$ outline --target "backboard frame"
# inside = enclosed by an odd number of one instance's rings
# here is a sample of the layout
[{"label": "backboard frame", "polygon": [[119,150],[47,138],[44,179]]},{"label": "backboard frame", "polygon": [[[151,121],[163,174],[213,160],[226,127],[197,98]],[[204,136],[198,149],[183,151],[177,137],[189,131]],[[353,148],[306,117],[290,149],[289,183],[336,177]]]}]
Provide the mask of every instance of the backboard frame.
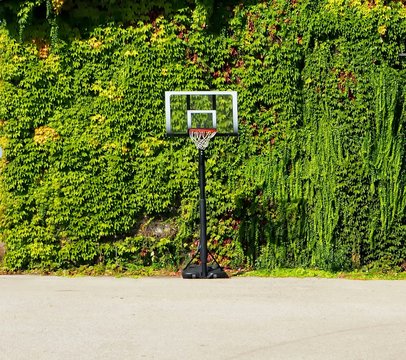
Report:
[{"label": "backboard frame", "polygon": [[[190,96],[214,96],[211,98],[215,99],[219,96],[230,96],[232,105],[232,119],[230,119],[230,128],[231,132],[225,132],[217,131],[216,136],[238,136],[238,112],[237,91],[165,91],[165,103],[166,125],[166,132],[167,136],[174,136],[185,137],[189,136],[188,131],[192,127],[192,116],[195,114],[211,114],[213,128],[217,128],[217,115],[216,100],[213,100],[212,109],[190,109]],[[175,132],[172,127],[171,110],[171,96],[186,96],[187,102],[186,106],[187,110],[185,116],[185,132]]]}]

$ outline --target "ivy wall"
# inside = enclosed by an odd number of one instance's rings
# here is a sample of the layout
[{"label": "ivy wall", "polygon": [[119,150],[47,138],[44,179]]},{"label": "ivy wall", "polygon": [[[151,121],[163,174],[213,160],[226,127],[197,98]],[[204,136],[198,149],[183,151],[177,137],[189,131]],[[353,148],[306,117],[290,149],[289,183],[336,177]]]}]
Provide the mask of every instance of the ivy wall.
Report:
[{"label": "ivy wall", "polygon": [[239,97],[240,137],[213,139],[207,151],[208,245],[223,264],[231,267],[254,266],[261,268],[309,266],[335,270],[369,267],[401,267],[406,261],[406,235],[404,70],[398,54],[405,50],[406,8],[402,1],[320,0],[229,1],[207,2],[175,1],[0,1],[0,142],[4,155],[1,160],[0,227],[2,239],[6,244],[5,266],[10,269],[55,269],[97,264],[118,264],[127,268],[143,265],[178,267],[196,247],[199,235],[197,151],[190,140],[165,137],[164,91],[171,90],[236,90]]}]

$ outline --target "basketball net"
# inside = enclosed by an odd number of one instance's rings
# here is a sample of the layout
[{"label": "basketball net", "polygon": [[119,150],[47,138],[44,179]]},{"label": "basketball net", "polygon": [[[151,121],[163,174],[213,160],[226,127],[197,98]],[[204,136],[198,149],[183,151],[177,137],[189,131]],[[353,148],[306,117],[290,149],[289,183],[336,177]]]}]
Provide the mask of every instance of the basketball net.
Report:
[{"label": "basketball net", "polygon": [[195,144],[198,150],[205,150],[207,147],[211,138],[213,138],[217,132],[215,128],[190,128],[188,132],[190,137]]}]

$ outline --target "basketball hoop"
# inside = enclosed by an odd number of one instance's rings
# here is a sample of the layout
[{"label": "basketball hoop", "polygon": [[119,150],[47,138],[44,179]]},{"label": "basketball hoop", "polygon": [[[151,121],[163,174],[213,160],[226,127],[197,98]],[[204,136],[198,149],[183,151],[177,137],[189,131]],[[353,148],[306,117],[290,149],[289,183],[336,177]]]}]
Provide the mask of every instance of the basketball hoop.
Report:
[{"label": "basketball hoop", "polygon": [[216,135],[217,131],[215,128],[190,128],[188,132],[190,137],[195,144],[198,150],[205,150],[207,147],[211,138],[212,138]]},{"label": "basketball hoop", "polygon": [[[210,140],[215,136],[238,136],[238,123],[237,92],[233,91],[165,91],[165,98],[166,132],[168,136],[190,136],[198,150],[199,168],[199,183],[200,193],[199,200],[200,222],[200,237],[199,246],[196,253],[182,271],[182,277],[186,279],[203,279],[228,278],[227,274],[208,250],[207,243],[207,229],[206,198],[205,189],[206,185],[205,164],[205,152]],[[198,254],[200,258],[200,264],[193,263],[197,258]],[[211,264],[208,264],[209,259]]]}]

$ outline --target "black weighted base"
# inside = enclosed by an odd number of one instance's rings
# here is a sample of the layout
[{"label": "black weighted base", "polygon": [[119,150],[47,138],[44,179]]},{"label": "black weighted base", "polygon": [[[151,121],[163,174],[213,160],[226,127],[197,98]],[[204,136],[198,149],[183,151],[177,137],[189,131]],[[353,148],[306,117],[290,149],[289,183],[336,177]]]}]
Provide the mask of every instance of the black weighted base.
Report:
[{"label": "black weighted base", "polygon": [[[200,254],[201,250],[200,246],[198,250],[190,260],[182,272],[182,277],[185,279],[211,279],[224,278],[228,278],[227,274],[219,264],[212,254],[208,250],[208,253],[213,261],[211,264],[207,264],[207,261],[202,264],[191,264]],[[203,275],[207,273],[207,276]]]},{"label": "black weighted base", "polygon": [[227,278],[229,278],[228,277],[227,273],[217,264],[207,266],[207,277],[202,277],[201,265],[193,264],[189,264],[182,272],[182,277],[185,279],[200,279],[204,278],[208,279]]}]

